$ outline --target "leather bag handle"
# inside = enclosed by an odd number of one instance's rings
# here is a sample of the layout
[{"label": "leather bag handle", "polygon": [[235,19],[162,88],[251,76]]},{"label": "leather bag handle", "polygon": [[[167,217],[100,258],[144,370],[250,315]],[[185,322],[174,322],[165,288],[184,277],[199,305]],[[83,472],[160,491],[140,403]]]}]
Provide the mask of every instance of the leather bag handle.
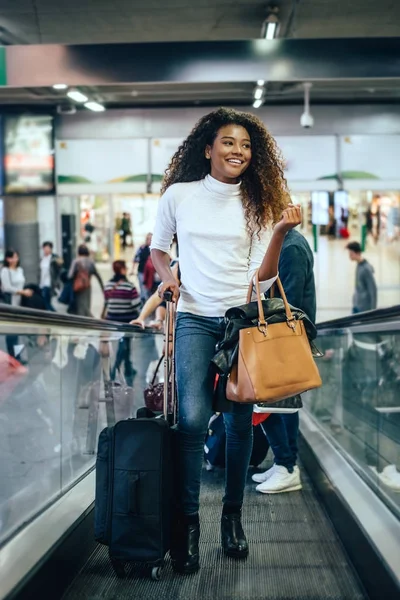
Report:
[{"label": "leather bag handle", "polygon": [[[265,317],[261,299],[261,295],[259,281],[259,270],[257,270],[254,277],[254,281],[256,290],[259,318],[259,325],[266,325]],[[294,321],[294,318],[292,313],[288,302],[281,282],[279,277],[277,277],[276,282],[284,304],[287,322],[290,323]],[[247,297],[247,303],[250,303],[253,290],[253,281],[249,285]],[[273,293],[272,288],[274,287],[274,283],[271,289],[271,297],[273,297]]]},{"label": "leather bag handle", "polygon": [[164,358],[164,354],[162,354],[157,364],[153,377],[151,381],[151,386],[154,386],[157,375],[162,362],[163,362]]},{"label": "leather bag handle", "polygon": [[270,290],[270,297],[269,295],[270,299],[271,299],[275,297],[275,282],[274,282],[271,287]]}]

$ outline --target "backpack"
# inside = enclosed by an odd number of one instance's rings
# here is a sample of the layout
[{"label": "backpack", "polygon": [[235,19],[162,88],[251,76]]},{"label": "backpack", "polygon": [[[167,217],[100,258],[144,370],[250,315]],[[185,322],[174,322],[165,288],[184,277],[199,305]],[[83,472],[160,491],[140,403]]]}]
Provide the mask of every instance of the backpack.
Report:
[{"label": "backpack", "polygon": [[[209,422],[207,435],[204,447],[204,458],[207,466],[207,470],[211,470],[214,467],[225,467],[226,435],[222,413],[215,413],[211,418]],[[269,447],[269,443],[260,426],[253,426],[253,446],[250,461],[250,465],[256,467],[260,465],[266,457]]]},{"label": "backpack", "polygon": [[77,266],[77,271],[74,278],[73,285],[73,292],[81,292],[86,290],[90,288],[90,275],[89,271],[81,266]]}]

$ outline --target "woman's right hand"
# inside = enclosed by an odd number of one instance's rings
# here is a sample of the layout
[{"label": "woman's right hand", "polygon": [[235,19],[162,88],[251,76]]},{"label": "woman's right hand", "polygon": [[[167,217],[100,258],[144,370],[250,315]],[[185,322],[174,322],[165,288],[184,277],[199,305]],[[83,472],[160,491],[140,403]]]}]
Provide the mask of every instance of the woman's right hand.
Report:
[{"label": "woman's right hand", "polygon": [[164,299],[164,293],[168,291],[172,292],[172,301],[176,304],[178,302],[180,295],[179,285],[175,279],[171,279],[161,283],[158,288],[158,294],[161,299]]}]

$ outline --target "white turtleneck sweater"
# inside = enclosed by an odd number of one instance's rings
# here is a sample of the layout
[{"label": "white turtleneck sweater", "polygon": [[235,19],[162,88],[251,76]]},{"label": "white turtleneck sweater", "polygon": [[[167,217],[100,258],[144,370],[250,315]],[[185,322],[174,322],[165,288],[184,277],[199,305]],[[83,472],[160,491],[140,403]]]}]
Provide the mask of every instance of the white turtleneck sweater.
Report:
[{"label": "white turtleneck sweater", "polygon": [[[263,259],[272,234],[272,228],[263,229],[257,237],[255,233],[251,239],[247,231],[243,207],[241,201],[240,184],[224,184],[208,175],[204,180],[187,183],[178,183],[171,186],[160,199],[151,247],[169,253],[173,236],[177,232],[179,245],[179,261],[181,273],[181,294],[177,311],[210,317],[223,317],[227,309],[245,303],[248,287]],[[261,292],[268,291],[276,277],[260,284]]]}]

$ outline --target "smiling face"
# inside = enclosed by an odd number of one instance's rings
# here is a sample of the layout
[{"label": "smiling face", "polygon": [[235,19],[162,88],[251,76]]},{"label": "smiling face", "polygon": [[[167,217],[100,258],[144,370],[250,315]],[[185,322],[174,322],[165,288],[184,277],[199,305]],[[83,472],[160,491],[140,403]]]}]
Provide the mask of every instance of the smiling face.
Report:
[{"label": "smiling face", "polygon": [[211,161],[211,176],[221,182],[232,184],[237,183],[250,164],[252,155],[250,136],[246,129],[239,125],[227,125],[220,128],[214,141],[212,146],[207,145],[205,152],[205,157]]}]

